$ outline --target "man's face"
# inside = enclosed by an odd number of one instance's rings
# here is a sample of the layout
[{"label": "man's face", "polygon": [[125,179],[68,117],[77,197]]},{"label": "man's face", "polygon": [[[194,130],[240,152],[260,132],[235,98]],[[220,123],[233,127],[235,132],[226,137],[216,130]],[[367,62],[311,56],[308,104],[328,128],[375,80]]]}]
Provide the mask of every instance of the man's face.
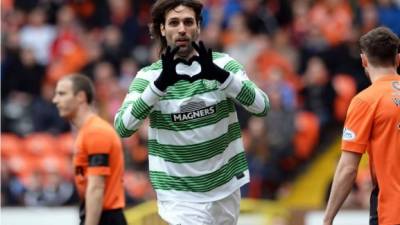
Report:
[{"label": "man's face", "polygon": [[191,42],[197,40],[199,36],[200,30],[199,25],[196,20],[195,13],[191,8],[184,6],[180,5],[166,13],[165,20],[165,24],[161,24],[161,34],[166,38],[167,44],[173,48],[177,46],[180,47],[177,55],[182,58],[186,58],[191,56],[194,51]]},{"label": "man's face", "polygon": [[55,92],[55,94],[52,101],[56,106],[58,109],[60,117],[70,120],[74,117],[79,106],[78,104],[78,100],[77,95],[74,94],[73,89],[72,81],[68,79],[63,79],[59,81],[58,81]]}]

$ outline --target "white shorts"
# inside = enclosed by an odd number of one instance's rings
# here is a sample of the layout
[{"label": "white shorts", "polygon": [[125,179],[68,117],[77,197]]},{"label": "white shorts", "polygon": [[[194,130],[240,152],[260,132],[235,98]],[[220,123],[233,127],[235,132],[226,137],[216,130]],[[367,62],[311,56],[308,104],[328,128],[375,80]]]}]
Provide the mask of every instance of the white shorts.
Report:
[{"label": "white shorts", "polygon": [[200,203],[196,202],[188,202],[166,201],[158,201],[158,211],[161,218],[171,225],[236,225],[238,218],[240,210],[240,201],[241,197],[240,192],[240,188],[233,193],[227,197],[223,199],[217,201]]}]

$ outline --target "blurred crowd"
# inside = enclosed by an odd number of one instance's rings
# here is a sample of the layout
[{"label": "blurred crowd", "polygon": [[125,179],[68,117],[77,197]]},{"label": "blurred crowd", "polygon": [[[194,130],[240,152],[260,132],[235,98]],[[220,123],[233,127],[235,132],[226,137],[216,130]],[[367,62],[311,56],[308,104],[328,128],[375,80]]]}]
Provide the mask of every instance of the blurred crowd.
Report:
[{"label": "blurred crowd", "polygon": [[[331,129],[337,131],[344,118],[350,99],[360,90],[369,84],[360,62],[358,43],[360,35],[377,26],[385,25],[400,36],[400,0],[203,0],[205,6],[202,25],[201,39],[215,51],[226,52],[243,64],[250,78],[270,96],[271,110],[266,118],[254,118],[238,107],[245,147],[253,181],[243,190],[244,197],[275,199],[284,194],[291,181],[301,168],[312,159],[322,142],[333,139]],[[73,73],[81,73],[90,77],[95,83],[97,95],[96,106],[100,115],[111,123],[137,71],[142,67],[158,59],[158,46],[153,43],[148,31],[148,24],[151,20],[150,9],[154,1],[144,0],[1,0],[1,184],[1,205],[11,205],[48,206],[74,204],[77,200],[73,184],[71,163],[73,148],[74,129],[60,118],[51,100],[53,96],[55,82],[63,76]],[[133,205],[154,197],[147,173],[147,131],[145,125],[136,134],[123,140],[126,159],[126,173],[124,178],[128,204]]]}]

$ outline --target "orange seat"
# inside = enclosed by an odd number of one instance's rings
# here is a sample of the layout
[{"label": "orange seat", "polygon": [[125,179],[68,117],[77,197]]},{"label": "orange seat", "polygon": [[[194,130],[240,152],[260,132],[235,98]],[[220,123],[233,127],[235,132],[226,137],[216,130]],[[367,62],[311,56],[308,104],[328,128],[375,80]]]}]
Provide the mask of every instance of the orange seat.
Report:
[{"label": "orange seat", "polygon": [[308,159],[311,155],[318,142],[319,138],[319,121],[317,116],[311,112],[303,111],[296,114],[295,123],[296,127],[296,131],[294,139],[295,155],[298,159],[304,160]]},{"label": "orange seat", "polygon": [[333,81],[333,86],[336,93],[336,97],[334,101],[334,112],[335,118],[339,121],[344,121],[346,116],[347,110],[351,101],[352,97],[353,98],[357,91],[357,87],[355,79],[351,76],[346,74],[338,74],[334,76]]},{"label": "orange seat", "polygon": [[19,155],[22,149],[21,141],[21,138],[16,135],[12,133],[1,133],[1,157],[4,158],[8,158],[13,155]]},{"label": "orange seat", "polygon": [[67,133],[61,134],[55,138],[56,140],[60,155],[61,154],[70,157],[73,155],[74,149],[74,138],[71,132],[69,132]]},{"label": "orange seat", "polygon": [[33,158],[23,154],[19,154],[21,155],[13,155],[4,161],[7,165],[11,173],[12,173],[20,177],[27,177],[33,170],[34,165],[34,161]]},{"label": "orange seat", "polygon": [[36,169],[46,174],[55,172],[61,174],[63,177],[68,178],[72,178],[72,172],[73,174],[72,167],[72,162],[62,155],[58,155],[52,154],[41,157],[37,160]]},{"label": "orange seat", "polygon": [[47,133],[32,133],[24,138],[23,142],[26,153],[32,156],[40,157],[48,154],[57,153],[59,150],[56,142],[53,136]]}]

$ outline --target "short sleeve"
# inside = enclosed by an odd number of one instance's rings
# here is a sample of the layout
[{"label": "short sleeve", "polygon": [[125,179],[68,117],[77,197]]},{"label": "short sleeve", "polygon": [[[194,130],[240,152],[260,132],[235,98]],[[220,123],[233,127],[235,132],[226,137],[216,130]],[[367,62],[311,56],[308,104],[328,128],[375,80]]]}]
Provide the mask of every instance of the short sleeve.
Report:
[{"label": "short sleeve", "polygon": [[84,143],[87,150],[88,156],[88,175],[110,175],[110,158],[112,146],[112,141],[113,139],[106,129],[99,129],[95,130],[89,131],[85,137]]},{"label": "short sleeve", "polygon": [[355,97],[352,101],[349,107],[346,118],[343,131],[341,144],[342,150],[354,152],[364,154],[367,147],[371,132],[373,121],[374,112],[368,103],[359,98]]}]

